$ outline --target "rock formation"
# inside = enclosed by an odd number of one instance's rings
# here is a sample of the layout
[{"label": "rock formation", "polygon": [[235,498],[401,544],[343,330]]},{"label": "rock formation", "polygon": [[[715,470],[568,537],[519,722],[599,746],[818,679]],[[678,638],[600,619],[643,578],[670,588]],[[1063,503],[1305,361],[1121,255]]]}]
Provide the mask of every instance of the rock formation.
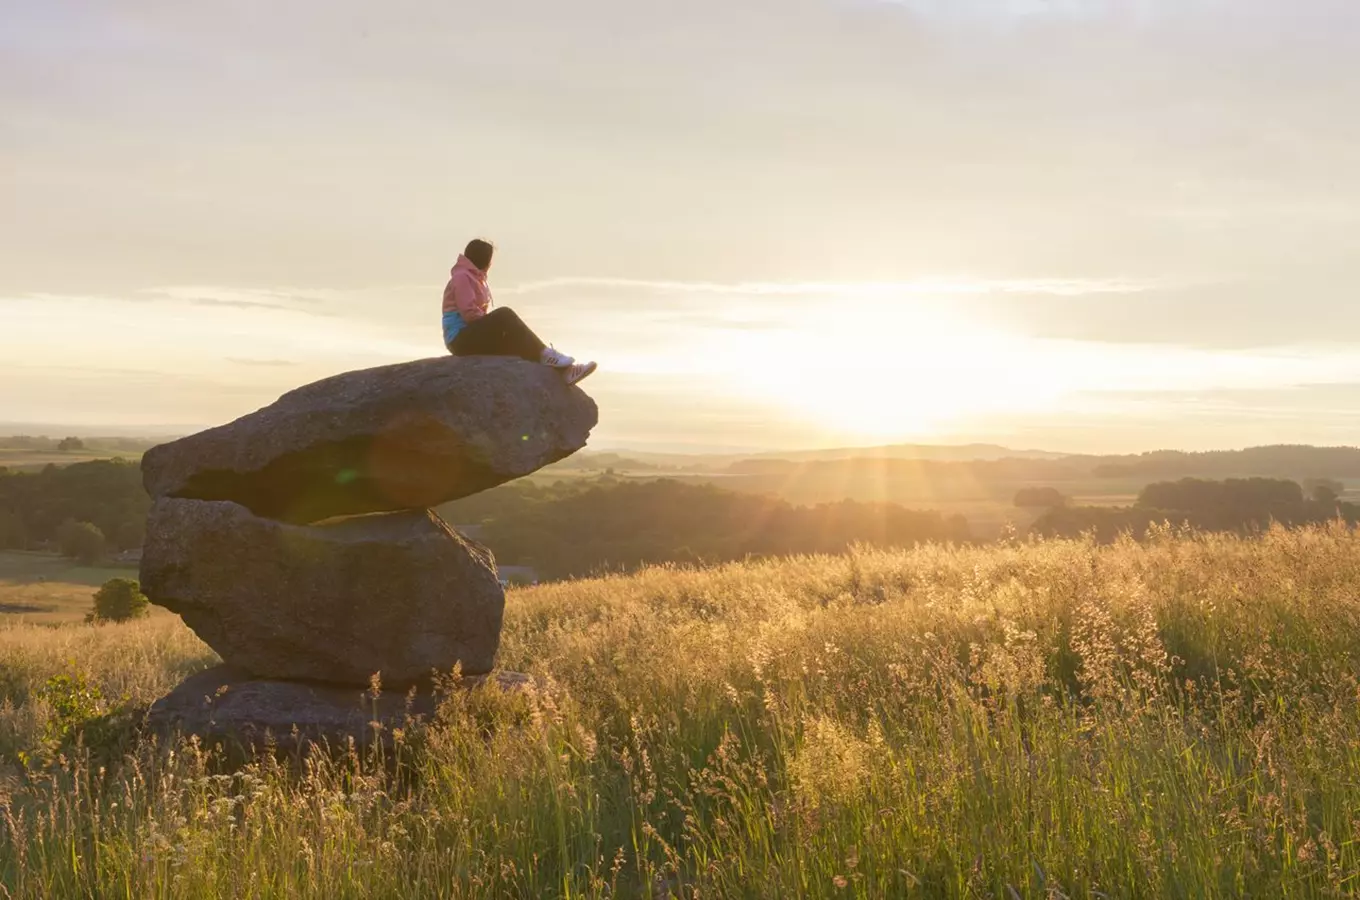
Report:
[{"label": "rock formation", "polygon": [[346,518],[311,526],[296,526],[258,517],[232,502],[164,498],[155,502],[148,519],[141,574],[142,588],[158,604],[173,611],[229,664],[258,676],[362,686],[378,671],[387,685],[404,686],[428,679],[432,671],[450,671],[458,663],[467,674],[484,674],[492,669],[501,626],[504,598],[490,552],[461,538],[434,514],[426,510]]},{"label": "rock formation", "polygon": [[580,390],[567,388],[556,370],[514,359],[446,357],[346,373],[293,390],[271,405],[227,424],[149,450],[142,460],[145,487],[151,496],[234,501],[262,517],[304,525],[335,516],[427,508],[464,497],[531,473],[582,449],[599,416],[594,402]]},{"label": "rock formation", "polygon": [[150,450],[143,459],[144,485],[154,498],[141,563],[142,588],[152,602],[174,611],[222,657],[227,666],[195,677],[152,707],[151,724],[217,736],[277,733],[287,725],[331,739],[365,735],[374,711],[360,706],[358,696],[376,673],[390,689],[427,683],[437,672],[490,673],[499,641],[504,597],[490,552],[456,533],[428,508],[531,473],[582,448],[599,417],[594,402],[578,388],[567,386],[555,370],[513,359],[447,357],[347,373],[294,390],[270,406],[219,427]]}]

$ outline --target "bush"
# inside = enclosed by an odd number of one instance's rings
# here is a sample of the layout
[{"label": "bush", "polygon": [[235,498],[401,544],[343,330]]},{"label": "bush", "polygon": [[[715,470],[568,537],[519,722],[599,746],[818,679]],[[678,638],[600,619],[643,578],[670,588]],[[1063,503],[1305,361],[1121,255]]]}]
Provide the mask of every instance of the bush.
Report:
[{"label": "bush", "polygon": [[93,523],[68,520],[58,530],[57,538],[61,553],[65,556],[76,559],[86,564],[96,563],[104,557],[106,548],[106,540],[103,532]]},{"label": "bush", "polygon": [[51,764],[70,736],[86,722],[102,714],[104,710],[104,697],[98,686],[90,682],[82,671],[52,675],[36,692],[36,699],[48,706],[49,713],[43,727],[38,746],[18,754],[18,760],[26,766],[37,766]]},{"label": "bush", "polygon": [[30,769],[52,766],[79,746],[90,753],[83,758],[108,763],[123,758],[138,731],[143,711],[129,705],[126,696],[112,704],[98,684],[82,671],[72,670],[49,677],[35,693],[35,699],[47,706],[48,713],[37,742],[31,749],[18,751],[17,757],[21,764]]},{"label": "bush", "polygon": [[146,616],[149,612],[149,599],[141,592],[139,582],[131,579],[115,578],[106,582],[94,596],[94,610],[86,619],[90,622],[123,622]]}]

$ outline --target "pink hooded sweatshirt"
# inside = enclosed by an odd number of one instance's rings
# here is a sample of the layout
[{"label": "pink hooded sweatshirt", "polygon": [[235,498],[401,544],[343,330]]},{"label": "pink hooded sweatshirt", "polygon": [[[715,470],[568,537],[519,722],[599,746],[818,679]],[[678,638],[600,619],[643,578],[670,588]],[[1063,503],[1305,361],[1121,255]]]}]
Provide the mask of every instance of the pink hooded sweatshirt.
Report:
[{"label": "pink hooded sweatshirt", "polygon": [[461,254],[450,274],[450,279],[443,293],[443,327],[446,346],[452,341],[465,325],[486,315],[493,303],[486,273]]}]

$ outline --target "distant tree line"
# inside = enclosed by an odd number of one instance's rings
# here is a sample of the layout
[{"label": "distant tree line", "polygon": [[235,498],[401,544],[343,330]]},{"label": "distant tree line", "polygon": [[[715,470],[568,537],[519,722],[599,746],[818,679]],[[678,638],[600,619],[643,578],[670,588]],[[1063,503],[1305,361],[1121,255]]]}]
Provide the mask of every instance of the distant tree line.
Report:
[{"label": "distant tree line", "polygon": [[119,458],[79,463],[61,467],[50,465],[36,472],[0,472],[0,549],[27,549],[39,546],[53,546],[72,556],[89,560],[98,559],[107,550],[122,550],[140,547],[144,536],[144,522],[151,502],[143,489],[139,465]]},{"label": "distant tree line", "polygon": [[507,488],[454,504],[441,511],[453,521],[480,525],[478,537],[492,549],[500,563],[532,566],[544,580],[612,571],[625,571],[656,563],[714,563],[761,556],[841,552],[854,543],[905,548],[923,542],[965,542],[972,536],[963,517],[913,511],[891,504],[846,501],[802,508],[774,498],[663,479],[650,481],[595,484],[583,489],[561,485],[531,493]]},{"label": "distant tree line", "polygon": [[1290,526],[1321,523],[1339,518],[1353,525],[1360,521],[1360,505],[1338,501],[1343,485],[1331,479],[1313,479],[1305,486],[1290,480],[1263,478],[1212,480],[1188,478],[1175,481],[1154,483],[1144,487],[1132,507],[1105,507],[1073,506],[1052,509],[1037,520],[1033,531],[1044,536],[1073,536],[1092,532],[1100,539],[1112,539],[1124,531],[1142,538],[1152,525],[1168,522],[1213,531],[1252,532],[1264,529],[1275,523]]},{"label": "distant tree line", "polygon": [[839,481],[861,479],[939,483],[962,482],[972,485],[994,483],[1037,482],[1069,482],[1090,478],[1095,457],[1072,456],[1054,459],[1032,458],[1011,458],[972,460],[902,459],[875,457],[851,457],[833,460],[794,461],[782,459],[755,459],[736,462],[726,467],[726,474],[758,479],[801,479]]},{"label": "distant tree line", "polygon": [[1158,481],[1190,477],[1220,479],[1256,476],[1295,480],[1326,478],[1360,478],[1360,447],[1271,446],[1232,451],[1197,453],[1162,451],[1138,455],[1073,455],[1054,458],[1011,457],[970,460],[908,459],[856,456],[833,460],[797,461],[782,459],[747,459],[730,464],[725,472],[738,477],[732,487],[757,491],[775,491],[785,496],[814,493],[814,489],[844,490],[848,486],[891,492],[906,490],[942,497],[961,492],[971,497],[989,486],[997,498],[1009,498],[1021,487],[1046,485],[1062,490],[1064,486],[1086,484],[1094,480]]},{"label": "distant tree line", "polygon": [[[904,547],[927,541],[971,541],[967,520],[933,511],[914,511],[892,503],[844,501],[799,506],[769,495],[671,479],[639,481],[606,476],[566,480],[550,485],[521,482],[469,497],[439,510],[454,525],[476,526],[476,536],[488,544],[503,563],[533,566],[542,578],[558,578],[666,562],[705,563],[768,555],[840,552],[853,543]],[[1345,485],[1321,473],[1302,482],[1272,478],[1212,480],[1189,478],[1148,484],[1131,507],[1074,507],[1056,487],[1030,484],[1014,496],[1017,505],[1046,509],[1033,526],[1037,534],[1052,535],[1145,533],[1151,524],[1168,521],[1214,530],[1253,531],[1277,522],[1291,526],[1339,518],[1360,523],[1360,506],[1340,500]],[[139,465],[117,458],[24,472],[0,472],[0,549],[52,548],[89,562],[116,551],[140,547],[150,501],[142,487]],[[1013,459],[1000,464],[1008,468],[1054,461]],[[932,467],[960,464],[905,462],[909,465]]]},{"label": "distant tree line", "polygon": [[1065,506],[1068,498],[1055,488],[1050,486],[1032,486],[1020,489],[1015,496],[1014,505],[1019,508],[1045,508],[1050,509]]},{"label": "distant tree line", "polygon": [[1249,448],[1244,450],[1203,452],[1159,451],[1133,456],[1093,458],[1096,463],[1091,470],[1096,477],[1209,478],[1227,478],[1253,476],[1294,479],[1331,478],[1360,478],[1360,447],[1318,447],[1298,445],[1277,445]]},{"label": "distant tree line", "polygon": [[141,454],[155,442],[144,438],[112,437],[86,437],[68,436],[60,438],[28,435],[14,435],[12,436],[0,436],[0,449],[44,452],[57,451],[61,452],[91,450],[106,451],[111,453]]}]

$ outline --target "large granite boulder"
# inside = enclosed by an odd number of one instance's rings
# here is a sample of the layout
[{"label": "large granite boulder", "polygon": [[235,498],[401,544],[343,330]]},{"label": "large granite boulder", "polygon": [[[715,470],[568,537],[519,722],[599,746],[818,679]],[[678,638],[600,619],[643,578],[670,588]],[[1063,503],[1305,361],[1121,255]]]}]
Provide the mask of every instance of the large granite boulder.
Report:
[{"label": "large granite boulder", "polygon": [[460,663],[464,673],[477,674],[492,670],[503,618],[504,596],[489,550],[464,539],[428,510],[353,517],[311,526],[290,525],[258,517],[232,502],[163,498],[152,504],[141,564],[141,586],[152,602],[176,612],[225,662],[260,677],[363,686],[378,672],[384,684],[399,686],[426,681],[433,671],[448,672]]},{"label": "large granite boulder", "polygon": [[[283,751],[306,750],[310,744],[340,750],[352,739],[359,745],[390,742],[393,729],[405,727],[413,721],[432,721],[437,708],[437,697],[430,691],[420,691],[409,697],[406,692],[383,690],[376,696],[366,689],[256,679],[228,666],[218,666],[190,677],[151,707],[146,725],[160,734],[195,734],[209,744],[223,743],[251,751],[269,744]],[[460,679],[457,689],[521,690],[532,686],[532,679],[522,674],[502,672]]]},{"label": "large granite boulder", "polygon": [[145,488],[152,496],[235,501],[261,516],[302,525],[337,516],[437,506],[531,473],[581,449],[599,418],[596,404],[577,387],[567,386],[557,370],[515,359],[495,357],[457,358],[450,356],[346,373],[293,390],[269,406],[229,423],[147,451],[142,462]]}]

